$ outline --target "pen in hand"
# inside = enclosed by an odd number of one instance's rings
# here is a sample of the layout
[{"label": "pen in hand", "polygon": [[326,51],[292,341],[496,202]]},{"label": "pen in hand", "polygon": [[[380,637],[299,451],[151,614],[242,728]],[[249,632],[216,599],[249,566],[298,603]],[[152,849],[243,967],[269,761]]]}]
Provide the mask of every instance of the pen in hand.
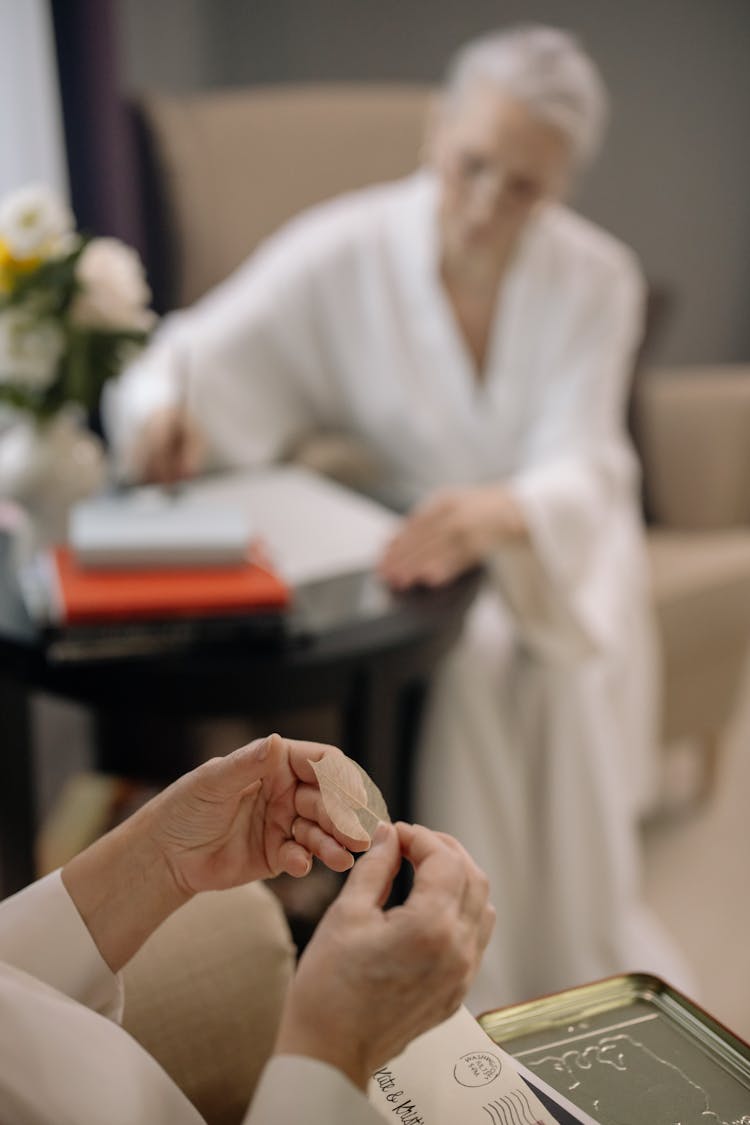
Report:
[{"label": "pen in hand", "polygon": [[175,368],[176,398],[169,415],[167,429],[164,435],[164,463],[163,482],[165,490],[175,500],[182,491],[186,476],[190,473],[191,422],[189,408],[189,361],[187,353],[184,349],[180,349],[177,354]]},{"label": "pen in hand", "polygon": [[184,481],[202,471],[207,459],[207,443],[200,426],[195,420],[191,410],[191,381],[188,376],[187,362],[181,353],[174,355],[174,393],[171,401],[153,412],[146,421],[137,440],[132,459],[135,477],[142,482],[161,485],[166,493],[177,495]]}]

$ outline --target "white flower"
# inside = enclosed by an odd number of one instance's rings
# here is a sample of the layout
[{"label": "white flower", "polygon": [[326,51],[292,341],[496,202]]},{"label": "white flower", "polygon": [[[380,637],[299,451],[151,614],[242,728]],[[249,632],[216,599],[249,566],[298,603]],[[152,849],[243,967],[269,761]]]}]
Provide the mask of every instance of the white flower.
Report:
[{"label": "white flower", "polygon": [[0,204],[0,237],[13,257],[20,260],[38,257],[46,257],[62,252],[74,228],[74,220],[71,210],[51,190],[43,185],[30,185],[7,196]]},{"label": "white flower", "polygon": [[150,328],[155,318],[153,313],[146,308],[151,295],[138,254],[118,240],[111,238],[94,239],[86,246],[77,263],[76,276],[81,288],[71,307],[71,321],[82,327],[106,330],[129,330],[144,331]]},{"label": "white flower", "polygon": [[7,384],[31,391],[42,391],[48,387],[56,375],[57,365],[65,347],[65,337],[62,329],[56,321],[49,319],[37,320],[22,309],[12,307],[0,312],[0,385]]}]

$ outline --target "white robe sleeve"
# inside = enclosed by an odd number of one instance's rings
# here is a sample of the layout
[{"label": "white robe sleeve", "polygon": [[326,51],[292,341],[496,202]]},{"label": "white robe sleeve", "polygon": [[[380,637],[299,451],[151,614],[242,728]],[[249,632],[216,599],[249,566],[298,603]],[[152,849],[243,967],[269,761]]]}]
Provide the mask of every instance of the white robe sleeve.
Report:
[{"label": "white robe sleeve", "polygon": [[[62,882],[58,871],[0,903],[0,1115],[6,1125],[54,1125],[63,1120],[83,1125],[146,1123],[150,1125],[199,1125],[204,1120],[153,1058],[119,1027],[101,1016],[119,1016],[121,996],[118,981],[101,957]],[[344,1075],[328,1065],[305,1058],[291,1056],[275,1058],[267,1065],[244,1125],[267,1125],[296,1120],[322,1125],[346,1121],[352,1125],[374,1125],[383,1119]]]},{"label": "white robe sleeve", "polygon": [[640,337],[644,286],[631,260],[624,258],[602,278],[594,272],[564,312],[549,357],[551,372],[540,396],[537,415],[530,424],[521,465],[508,484],[521,507],[530,533],[530,547],[513,546],[501,551],[493,565],[507,598],[531,641],[549,650],[588,655],[607,645],[613,619],[610,607],[602,601],[602,555],[613,548],[606,535],[631,539],[636,524],[637,464],[624,432],[624,414],[634,352]]},{"label": "white robe sleeve", "polygon": [[311,232],[304,223],[290,225],[251,257],[235,274],[190,309],[167,317],[148,348],[107,391],[104,402],[104,422],[120,467],[127,471],[130,453],[142,423],[158,408],[183,399],[208,440],[212,467],[247,467],[277,460],[304,433],[330,421],[337,408],[329,386],[316,313],[315,274],[335,267],[335,246],[327,247],[314,226]]},{"label": "white robe sleeve", "polygon": [[0,903],[0,960],[22,971],[91,1009],[118,1022],[122,1014],[123,996],[120,978],[106,964],[67,891],[57,870]]},{"label": "white robe sleeve", "polygon": [[340,1072],[323,1062],[299,1056],[276,1056],[269,1062],[263,1074],[244,1125],[268,1125],[284,1122],[305,1122],[311,1125],[382,1125],[383,1117],[368,1101],[365,1095]]}]

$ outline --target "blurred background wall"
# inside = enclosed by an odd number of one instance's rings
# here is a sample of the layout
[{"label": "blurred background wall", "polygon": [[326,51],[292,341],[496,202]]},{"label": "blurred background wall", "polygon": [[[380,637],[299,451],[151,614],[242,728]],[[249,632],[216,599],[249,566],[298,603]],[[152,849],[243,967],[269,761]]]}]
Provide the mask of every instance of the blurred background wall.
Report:
[{"label": "blurred background wall", "polygon": [[655,359],[670,363],[750,359],[750,143],[747,136],[750,117],[750,2],[746,0],[486,0],[158,0],[115,0],[116,26],[122,83],[129,94],[149,87],[185,92],[228,86],[307,81],[364,80],[437,81],[452,50],[465,39],[502,24],[523,21],[550,22],[577,32],[601,67],[613,98],[613,121],[605,152],[576,197],[576,207],[635,247],[651,280],[674,291],[675,307]]},{"label": "blurred background wall", "polygon": [[55,47],[50,9],[45,0],[0,0],[0,41],[3,51],[0,73],[0,197],[31,182],[46,183],[64,198],[68,195],[68,187],[61,112],[58,95],[55,65]]}]

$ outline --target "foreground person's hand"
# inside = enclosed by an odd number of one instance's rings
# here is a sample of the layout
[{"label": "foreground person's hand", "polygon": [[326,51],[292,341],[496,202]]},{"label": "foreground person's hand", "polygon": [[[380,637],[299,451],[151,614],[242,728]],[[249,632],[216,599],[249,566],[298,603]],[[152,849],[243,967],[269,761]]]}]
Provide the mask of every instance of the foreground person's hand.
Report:
[{"label": "foreground person's hand", "polygon": [[[322,1060],[340,1069],[363,1090],[372,1071],[402,1050],[414,1038],[451,1015],[460,1004],[477,969],[495,920],[486,878],[456,840],[418,825],[379,826],[371,851],[359,861],[339,896],[324,916],[303,956],[288,994],[276,1047],[276,1054],[299,1054]],[[414,865],[414,885],[405,904],[386,911],[382,910],[403,855]]]},{"label": "foreground person's hand", "polygon": [[241,748],[224,757],[215,758],[187,774],[155,798],[149,807],[152,837],[179,887],[189,894],[208,889],[221,889],[285,873],[298,877],[308,874],[313,854],[334,871],[346,871],[353,865],[352,850],[363,851],[368,845],[367,840],[348,837],[333,826],[326,814],[311,762],[328,755],[342,756],[337,747],[283,738],[276,734]]},{"label": "foreground person's hand", "polygon": [[310,761],[342,752],[334,747],[285,739],[273,734],[222,758],[214,758],[176,781],[122,824],[69,862],[63,870],[63,881],[106,962],[117,971],[165,917],[199,891],[226,888],[284,872],[300,877],[309,871],[313,854],[335,871],[345,871],[353,864],[351,850],[364,850],[369,842],[348,837],[334,828],[326,814]]}]

